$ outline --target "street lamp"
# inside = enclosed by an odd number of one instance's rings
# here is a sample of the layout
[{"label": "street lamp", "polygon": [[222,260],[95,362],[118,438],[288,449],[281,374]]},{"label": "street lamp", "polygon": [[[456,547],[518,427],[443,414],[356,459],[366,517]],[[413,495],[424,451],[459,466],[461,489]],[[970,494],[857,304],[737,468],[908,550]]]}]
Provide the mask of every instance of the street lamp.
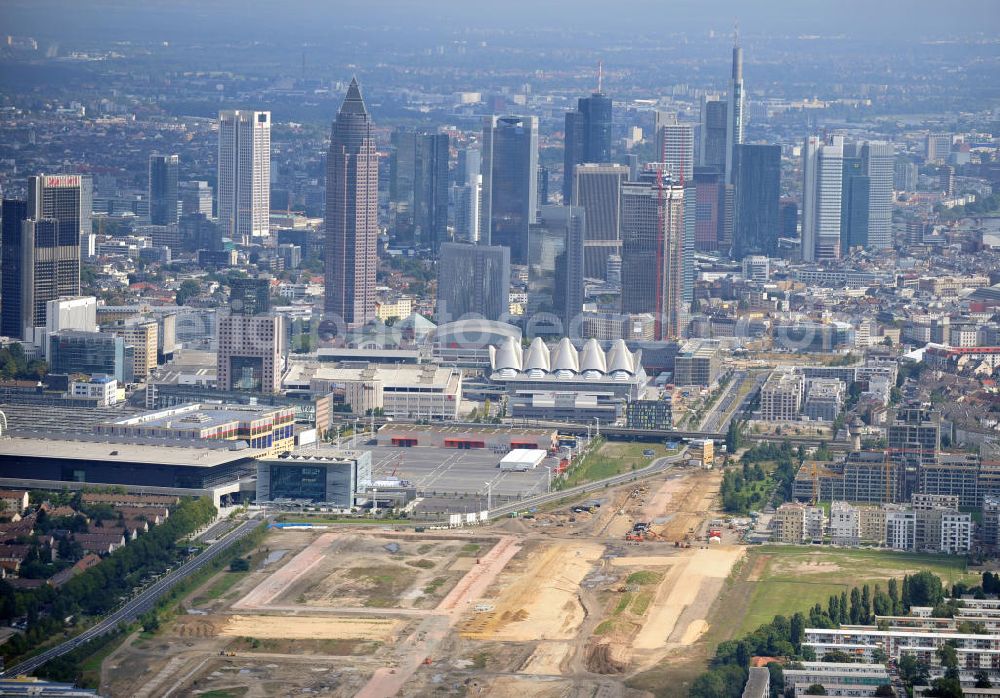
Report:
[{"label": "street lamp", "polygon": [[486,481],[485,483],[487,490],[487,509],[488,511],[492,509],[491,488],[492,486],[490,481]]},{"label": "street lamp", "polygon": [[599,438],[600,436],[600,422],[599,418],[595,416],[594,419],[596,424],[595,433],[595,438]]},{"label": "street lamp", "polygon": [[547,492],[551,492],[552,472],[552,467],[547,465],[546,464],[545,468],[547,472]]}]

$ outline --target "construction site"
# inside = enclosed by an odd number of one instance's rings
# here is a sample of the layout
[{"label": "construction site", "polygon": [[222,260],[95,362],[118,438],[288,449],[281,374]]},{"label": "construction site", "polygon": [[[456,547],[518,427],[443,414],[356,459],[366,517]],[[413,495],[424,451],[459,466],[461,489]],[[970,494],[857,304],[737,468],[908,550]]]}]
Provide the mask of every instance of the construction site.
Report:
[{"label": "construction site", "polygon": [[680,468],[602,492],[600,499],[561,502],[546,511],[526,512],[477,528],[446,530],[348,526],[272,529],[253,556],[249,573],[220,572],[182,602],[183,611],[153,634],[136,633],[105,660],[102,673],[102,695],[153,696],[175,695],[258,696],[310,694],[371,697],[431,695],[536,696],[638,696],[650,694],[627,686],[629,678],[691,652],[709,628],[710,610],[745,549],[729,529],[713,525],[720,478],[718,471]]}]

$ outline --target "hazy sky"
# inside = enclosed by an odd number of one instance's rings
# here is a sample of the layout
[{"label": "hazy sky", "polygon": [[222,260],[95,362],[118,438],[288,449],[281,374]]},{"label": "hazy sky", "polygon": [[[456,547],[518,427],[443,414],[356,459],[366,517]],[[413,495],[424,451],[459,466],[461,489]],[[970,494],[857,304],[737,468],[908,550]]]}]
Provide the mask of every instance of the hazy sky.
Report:
[{"label": "hazy sky", "polygon": [[1000,0],[987,0],[817,0],[541,0],[233,0],[1,0],[0,23],[5,32],[57,39],[177,39],[186,34],[201,37],[214,34],[222,38],[274,38],[291,41],[337,35],[343,25],[441,28],[444,32],[468,27],[484,29],[563,28],[569,31],[651,33],[651,28],[660,27],[665,35],[683,31],[702,36],[710,29],[729,32],[735,19],[748,34],[847,34],[861,38],[899,39],[942,36],[1000,35]]}]

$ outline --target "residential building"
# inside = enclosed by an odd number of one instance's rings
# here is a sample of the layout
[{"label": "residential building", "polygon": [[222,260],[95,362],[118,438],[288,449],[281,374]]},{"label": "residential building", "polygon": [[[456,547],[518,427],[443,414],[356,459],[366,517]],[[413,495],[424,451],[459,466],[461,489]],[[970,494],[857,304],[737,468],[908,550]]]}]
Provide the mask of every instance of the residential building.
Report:
[{"label": "residential building", "polygon": [[784,543],[799,543],[817,541],[821,541],[823,537],[825,516],[823,509],[819,507],[807,505],[797,502],[787,502],[778,507],[771,521],[772,531],[772,540]]},{"label": "residential building", "polygon": [[329,319],[338,326],[338,332],[362,327],[374,318],[378,225],[378,159],[372,122],[369,116],[356,79],[352,79],[344,101],[331,128],[331,140],[327,159],[326,204],[325,311]]},{"label": "residential building", "polygon": [[945,164],[948,160],[951,152],[953,141],[953,136],[949,133],[931,133],[927,135],[925,143],[925,159],[928,164]]},{"label": "residential building", "polygon": [[774,371],[761,388],[760,407],[760,418],[765,421],[790,421],[798,419],[801,411],[804,396],[805,380],[801,374],[788,371]]},{"label": "residential building", "polygon": [[497,245],[509,248],[511,264],[525,264],[527,257],[528,228],[537,218],[538,118],[533,116],[491,116],[484,119],[481,156],[482,196],[480,211],[480,244],[489,246]]},{"label": "residential building", "polygon": [[716,340],[697,339],[686,341],[680,348],[674,360],[674,383],[679,386],[689,386],[694,385],[706,387],[714,385],[721,375],[722,369],[722,351],[720,342]]},{"label": "residential building", "polygon": [[225,236],[237,241],[248,242],[254,238],[267,237],[270,232],[270,145],[271,115],[269,111],[226,110],[219,113],[218,191],[218,222]]},{"label": "residential building", "polygon": [[834,379],[815,378],[807,381],[806,394],[803,410],[803,415],[813,420],[833,422],[843,409],[845,398],[845,385],[842,381]]}]

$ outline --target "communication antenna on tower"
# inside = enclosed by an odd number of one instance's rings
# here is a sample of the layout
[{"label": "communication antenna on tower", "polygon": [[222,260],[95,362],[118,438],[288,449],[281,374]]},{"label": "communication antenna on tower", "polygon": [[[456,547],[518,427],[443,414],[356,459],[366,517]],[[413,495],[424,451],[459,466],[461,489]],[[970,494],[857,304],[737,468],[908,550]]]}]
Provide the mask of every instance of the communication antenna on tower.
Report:
[{"label": "communication antenna on tower", "polygon": [[739,22],[738,18],[734,20],[734,46],[739,46],[740,42],[740,33]]},{"label": "communication antenna on tower", "polygon": [[602,95],[603,71],[603,61],[599,60],[598,68],[597,81],[597,93]]}]

